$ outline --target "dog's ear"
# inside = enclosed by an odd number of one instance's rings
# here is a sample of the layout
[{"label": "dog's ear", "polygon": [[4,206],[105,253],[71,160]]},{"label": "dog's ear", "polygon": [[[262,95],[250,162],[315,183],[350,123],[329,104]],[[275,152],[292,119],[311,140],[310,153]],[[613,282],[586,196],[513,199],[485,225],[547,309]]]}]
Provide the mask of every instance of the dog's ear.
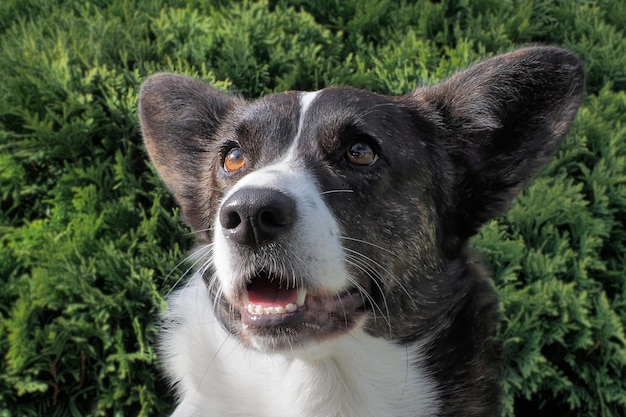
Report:
[{"label": "dog's ear", "polygon": [[141,90],[139,100],[139,111],[141,126],[146,147],[150,157],[163,180],[178,202],[189,224],[188,214],[196,209],[195,204],[199,204],[200,186],[199,181],[203,176],[203,170],[206,170],[207,156],[216,132],[226,116],[230,112],[240,99],[219,91],[200,81],[186,76],[164,73],[160,73],[147,78]]},{"label": "dog's ear", "polygon": [[546,162],[556,151],[575,117],[584,92],[584,71],[582,62],[569,51],[554,47],[529,47],[489,59],[453,76],[441,84],[428,88],[416,90],[410,97],[433,111],[442,135],[440,142],[452,165],[451,173],[445,174],[452,177],[454,200],[453,204],[454,228],[458,238],[464,239],[473,235],[486,220],[503,214],[518,191]]}]

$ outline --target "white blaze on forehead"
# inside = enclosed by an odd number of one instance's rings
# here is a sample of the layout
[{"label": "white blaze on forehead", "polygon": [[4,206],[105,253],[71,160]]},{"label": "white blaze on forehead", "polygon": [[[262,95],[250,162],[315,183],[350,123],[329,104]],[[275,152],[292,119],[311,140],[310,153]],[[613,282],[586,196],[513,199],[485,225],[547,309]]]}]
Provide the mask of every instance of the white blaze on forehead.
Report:
[{"label": "white blaze on forehead", "polygon": [[302,120],[304,115],[310,106],[311,104],[321,91],[317,90],[319,91],[311,92],[307,92],[301,93],[300,100],[301,111],[300,114],[300,123]]},{"label": "white blaze on forehead", "polygon": [[295,149],[297,149],[298,144],[303,128],[304,123],[304,119],[306,114],[313,102],[319,94],[320,90],[313,92],[307,92],[301,93],[299,98],[300,104],[300,109],[297,132],[292,144],[285,154],[286,155],[285,160],[290,160],[295,153]]}]

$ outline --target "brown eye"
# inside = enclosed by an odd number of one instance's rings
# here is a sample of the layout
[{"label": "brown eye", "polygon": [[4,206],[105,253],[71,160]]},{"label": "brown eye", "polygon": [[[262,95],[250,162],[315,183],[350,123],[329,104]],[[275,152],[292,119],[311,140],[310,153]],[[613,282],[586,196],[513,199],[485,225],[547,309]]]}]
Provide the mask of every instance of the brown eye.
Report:
[{"label": "brown eye", "polygon": [[346,158],[348,162],[355,165],[366,166],[374,164],[378,160],[378,156],[371,147],[367,143],[361,142],[357,142],[350,146],[346,153]]},{"label": "brown eye", "polygon": [[240,149],[238,148],[233,148],[226,154],[223,165],[226,172],[234,172],[242,169],[246,165],[246,161]]}]

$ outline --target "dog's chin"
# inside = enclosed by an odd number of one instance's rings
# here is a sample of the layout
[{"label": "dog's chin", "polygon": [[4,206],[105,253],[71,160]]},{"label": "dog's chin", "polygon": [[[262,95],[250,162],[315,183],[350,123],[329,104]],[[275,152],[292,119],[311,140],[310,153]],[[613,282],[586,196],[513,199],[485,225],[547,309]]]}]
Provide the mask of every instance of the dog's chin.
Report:
[{"label": "dog's chin", "polygon": [[282,351],[295,353],[299,351],[311,349],[311,345],[321,345],[344,335],[363,323],[368,314],[366,296],[354,287],[339,293],[311,292],[301,289],[293,290],[294,301],[281,306],[262,306],[254,304],[255,300],[246,291],[231,301],[227,301],[229,314],[221,318],[227,326],[242,342],[246,346],[258,350],[273,353]]}]

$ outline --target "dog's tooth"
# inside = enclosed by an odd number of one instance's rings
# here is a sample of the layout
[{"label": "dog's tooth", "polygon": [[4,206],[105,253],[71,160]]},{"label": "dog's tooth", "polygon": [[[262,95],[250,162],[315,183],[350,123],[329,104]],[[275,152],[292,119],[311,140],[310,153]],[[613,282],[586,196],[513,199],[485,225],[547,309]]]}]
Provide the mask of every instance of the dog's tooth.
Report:
[{"label": "dog's tooth", "polygon": [[307,293],[306,289],[301,288],[299,289],[298,290],[298,296],[296,302],[296,306],[301,307],[304,305]]},{"label": "dog's tooth", "polygon": [[298,308],[297,304],[291,303],[285,306],[276,306],[264,307],[248,303],[245,309],[251,314],[262,315],[271,315],[291,313],[295,312]]}]

